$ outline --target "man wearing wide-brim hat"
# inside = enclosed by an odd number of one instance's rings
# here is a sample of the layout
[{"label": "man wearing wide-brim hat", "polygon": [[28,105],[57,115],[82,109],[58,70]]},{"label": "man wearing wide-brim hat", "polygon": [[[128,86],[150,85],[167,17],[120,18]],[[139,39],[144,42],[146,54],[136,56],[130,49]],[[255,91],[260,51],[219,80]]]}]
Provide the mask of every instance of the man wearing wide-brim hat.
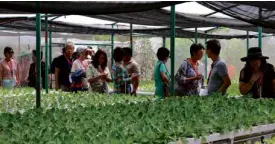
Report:
[{"label": "man wearing wide-brim hat", "polygon": [[255,98],[275,98],[275,73],[274,66],[271,64],[267,63],[266,59],[268,59],[268,57],[262,55],[262,52],[260,48],[256,47],[253,47],[248,50],[248,55],[245,57],[241,58],[241,61],[246,62],[245,67],[241,70],[240,74],[239,83],[239,88],[240,92],[242,95],[246,95],[250,94]]}]

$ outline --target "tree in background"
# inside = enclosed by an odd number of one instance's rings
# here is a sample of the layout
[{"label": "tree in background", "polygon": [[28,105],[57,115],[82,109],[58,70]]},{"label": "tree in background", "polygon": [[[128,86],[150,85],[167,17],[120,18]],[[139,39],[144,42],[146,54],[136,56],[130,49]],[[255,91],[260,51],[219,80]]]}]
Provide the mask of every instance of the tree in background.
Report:
[{"label": "tree in background", "polygon": [[151,45],[149,38],[139,38],[135,40],[134,51],[133,55],[138,64],[140,65],[141,75],[142,80],[151,80],[154,72],[154,66],[156,62],[156,57]]},{"label": "tree in background", "polygon": [[[181,38],[176,38],[175,43],[175,67],[174,71],[176,72],[180,66],[182,64],[183,60],[188,59],[186,58],[190,57],[190,46],[191,46],[193,42],[189,39]],[[166,44],[166,46],[169,50],[170,48],[170,39],[167,39]],[[170,71],[171,68],[170,59],[169,60],[166,65],[167,65],[168,70]]]}]

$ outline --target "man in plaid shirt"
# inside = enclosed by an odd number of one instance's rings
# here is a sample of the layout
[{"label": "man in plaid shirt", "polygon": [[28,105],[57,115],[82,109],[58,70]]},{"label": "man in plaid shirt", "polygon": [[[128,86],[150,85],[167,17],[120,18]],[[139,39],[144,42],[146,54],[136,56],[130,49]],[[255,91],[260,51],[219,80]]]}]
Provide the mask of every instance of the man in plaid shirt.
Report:
[{"label": "man in plaid shirt", "polygon": [[118,47],[114,50],[114,59],[115,63],[112,67],[112,76],[114,84],[114,93],[118,93],[129,94],[131,89],[130,87],[131,81],[131,80],[136,78],[137,77],[136,75],[132,75],[130,78],[129,75],[126,69],[123,67],[122,62],[124,54],[122,48]]}]

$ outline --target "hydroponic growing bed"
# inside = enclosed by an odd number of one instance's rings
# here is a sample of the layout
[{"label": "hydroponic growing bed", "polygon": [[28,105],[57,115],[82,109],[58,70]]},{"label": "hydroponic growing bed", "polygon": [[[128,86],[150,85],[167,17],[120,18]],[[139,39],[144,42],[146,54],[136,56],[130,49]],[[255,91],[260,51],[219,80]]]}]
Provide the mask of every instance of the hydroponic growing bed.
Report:
[{"label": "hydroponic growing bed", "polygon": [[[178,141],[180,139],[183,141],[189,141],[201,138],[201,140],[207,140],[208,136],[214,136],[220,134],[233,132],[241,129],[248,130],[254,126],[258,126],[275,123],[275,101],[270,99],[230,98],[226,98],[221,96],[203,97],[195,97],[171,98],[164,100],[156,100],[152,97],[136,97],[117,95],[103,95],[91,93],[71,94],[60,92],[51,92],[51,94],[43,95],[42,105],[45,109],[32,109],[35,102],[35,97],[32,91],[27,89],[22,89],[9,94],[18,94],[21,90],[24,94],[10,98],[1,96],[0,101],[1,105],[0,126],[0,143],[50,143],[76,143],[80,144],[85,143],[110,143],[114,144],[131,143],[166,143]],[[24,108],[25,111],[15,112]],[[9,109],[18,106],[12,110]]]}]

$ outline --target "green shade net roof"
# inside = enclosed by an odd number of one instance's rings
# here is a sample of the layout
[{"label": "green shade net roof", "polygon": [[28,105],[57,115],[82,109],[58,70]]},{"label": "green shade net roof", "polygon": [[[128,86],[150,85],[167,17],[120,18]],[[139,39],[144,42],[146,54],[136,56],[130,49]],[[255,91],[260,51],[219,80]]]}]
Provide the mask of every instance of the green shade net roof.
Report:
[{"label": "green shade net roof", "polygon": [[37,13],[60,14],[66,14],[85,15],[106,14],[123,13],[143,11],[157,9],[175,4],[184,3],[180,1],[40,1],[39,4],[40,8],[37,7],[38,2],[30,1],[25,2],[23,1],[0,1],[0,13],[8,14],[8,13],[12,14],[33,13]]},{"label": "green shade net roof", "polygon": [[[49,21],[49,31],[63,33],[68,33],[89,34],[128,34],[130,33],[130,29],[124,29],[126,28],[120,29],[104,28],[104,25],[100,27],[97,25],[98,26],[85,25],[75,24],[71,24],[63,22]],[[3,27],[12,29],[16,29],[30,31],[35,31],[36,27],[35,28],[36,24],[34,19],[23,18],[21,17],[19,18],[23,20],[18,20],[8,19],[8,21],[4,18],[0,18],[0,26]],[[170,35],[170,29],[169,27],[165,27],[163,28],[137,28],[133,29],[133,32],[136,33],[145,34],[154,36],[169,37]],[[211,38],[222,39],[243,38],[241,39],[247,38],[247,36],[248,35],[221,35],[207,34],[200,32],[198,32],[198,38]],[[176,37],[181,38],[194,38],[195,36],[195,32],[184,30],[181,28],[176,28]],[[255,38],[258,36],[256,35],[249,35],[248,37],[250,38]],[[42,20],[42,30],[44,30],[44,20]]]},{"label": "green shade net roof", "polygon": [[261,26],[265,28],[275,29],[275,3],[272,1],[228,1],[230,2],[224,1],[210,1],[204,2],[206,1],[200,1],[202,2],[197,2],[200,4],[215,11],[220,12],[227,15],[232,17],[243,21],[254,25]]}]

